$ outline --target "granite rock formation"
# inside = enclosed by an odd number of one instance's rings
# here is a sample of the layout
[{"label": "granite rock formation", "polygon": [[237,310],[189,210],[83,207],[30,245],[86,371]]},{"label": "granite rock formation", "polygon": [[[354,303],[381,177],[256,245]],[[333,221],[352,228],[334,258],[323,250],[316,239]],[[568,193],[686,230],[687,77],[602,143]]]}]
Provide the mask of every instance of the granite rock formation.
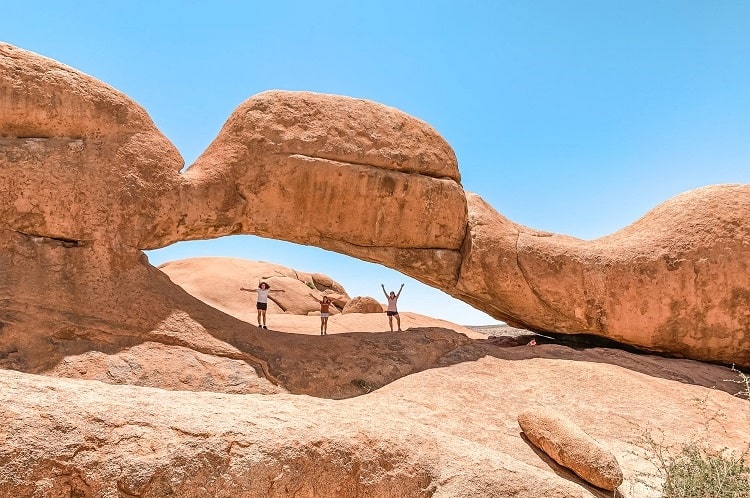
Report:
[{"label": "granite rock formation", "polygon": [[[256,289],[260,281],[266,282],[273,291],[269,294],[268,313],[286,313],[302,315],[319,312],[319,301],[324,294],[343,308],[350,299],[343,286],[328,276],[318,273],[315,279],[312,274],[302,272],[277,264],[253,261],[237,258],[199,257],[169,262],[159,266],[160,270],[189,293],[209,305],[247,322],[254,323],[257,317],[255,305],[256,297],[255,293],[242,291],[241,288]],[[341,311],[332,306],[331,311],[334,315]]]},{"label": "granite rock formation", "polygon": [[[575,351],[553,345],[487,350],[467,361],[474,345],[443,356],[443,366],[405,377],[366,395],[340,401],[279,393],[273,396],[177,391],[50,377],[0,370],[0,498],[31,496],[38,498],[132,496],[290,497],[294,496],[479,498],[504,497],[658,498],[661,481],[648,459],[654,457],[639,437],[647,431],[662,438],[665,447],[703,437],[715,448],[740,452],[746,447],[750,414],[747,401],[698,384],[727,378],[727,368],[690,361],[638,356],[614,350]],[[618,458],[625,480],[616,493],[597,490],[523,439],[515,418],[541,403],[552,406],[603,444]]]},{"label": "granite rock formation", "polygon": [[384,309],[384,305],[380,303],[374,298],[367,296],[358,296],[351,299],[341,312],[345,314],[350,313],[383,313]]},{"label": "granite rock formation", "polygon": [[[111,349],[133,346],[154,335],[162,320],[193,305],[157,270],[148,265],[141,251],[179,241],[245,233],[315,245],[386,265],[442,289],[503,321],[535,330],[597,334],[640,347],[698,359],[750,365],[750,185],[713,186],[688,192],[668,201],[625,229],[591,242],[525,228],[503,217],[475,195],[463,192],[455,156],[449,145],[428,125],[393,108],[360,99],[302,92],[267,92],[248,99],[230,117],[217,138],[184,174],[180,155],[137,104],[107,85],[54,61],[5,44],[0,46],[0,193],[0,271],[1,364],[7,367],[36,372],[57,365],[60,349],[92,347],[103,342]],[[256,354],[267,354],[257,343]]]},{"label": "granite rock formation", "polygon": [[623,482],[622,470],[613,454],[569,419],[565,417],[550,407],[535,407],[518,415],[518,422],[526,437],[536,446],[561,465],[572,470],[588,482],[598,487],[612,491],[616,490]]}]

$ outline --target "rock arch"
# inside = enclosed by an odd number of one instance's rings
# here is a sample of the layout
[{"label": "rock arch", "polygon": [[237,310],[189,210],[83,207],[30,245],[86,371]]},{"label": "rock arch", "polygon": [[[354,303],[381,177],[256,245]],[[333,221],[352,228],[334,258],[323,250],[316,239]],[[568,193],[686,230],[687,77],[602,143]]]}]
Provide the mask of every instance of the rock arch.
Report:
[{"label": "rock arch", "polygon": [[67,66],[6,44],[0,44],[0,290],[3,365],[30,370],[46,368],[44,362],[19,353],[27,346],[52,354],[58,341],[72,340],[82,349],[92,330],[107,331],[97,338],[117,347],[155,331],[153,316],[167,316],[178,306],[189,306],[163,275],[146,263],[141,252],[178,241],[247,233],[321,247],[394,268],[465,301],[499,319],[535,330],[595,334],[647,348],[697,359],[750,365],[750,185],[723,185],[694,190],[671,199],[625,229],[592,242],[538,231],[510,222],[476,195],[463,191],[453,149],[428,125],[395,109],[360,99],[311,93],[270,91],[252,97],[234,111],[211,146],[182,174],[183,159],[140,106],[112,88]]}]

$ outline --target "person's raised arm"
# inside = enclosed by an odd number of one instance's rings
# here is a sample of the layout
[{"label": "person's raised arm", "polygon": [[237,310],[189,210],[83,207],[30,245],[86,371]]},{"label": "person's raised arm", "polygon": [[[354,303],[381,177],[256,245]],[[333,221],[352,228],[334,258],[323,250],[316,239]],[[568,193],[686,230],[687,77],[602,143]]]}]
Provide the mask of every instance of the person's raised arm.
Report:
[{"label": "person's raised arm", "polygon": [[381,283],[381,287],[384,294],[387,299],[389,297],[384,286],[385,285]]},{"label": "person's raised arm", "polygon": [[396,295],[397,299],[400,295],[402,290],[403,290],[404,284],[402,283],[398,292]]},{"label": "person's raised arm", "polygon": [[240,286],[240,290],[243,291],[252,292],[256,292],[256,289],[252,289],[241,287]]}]

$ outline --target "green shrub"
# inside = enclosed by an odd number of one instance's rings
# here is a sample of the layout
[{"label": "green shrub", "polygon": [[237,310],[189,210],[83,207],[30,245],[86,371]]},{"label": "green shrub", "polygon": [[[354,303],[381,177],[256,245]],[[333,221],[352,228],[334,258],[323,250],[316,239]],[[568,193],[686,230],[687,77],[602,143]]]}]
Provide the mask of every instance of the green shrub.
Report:
[{"label": "green shrub", "polygon": [[724,451],[716,453],[712,453],[694,443],[683,447],[679,453],[661,462],[665,480],[662,490],[664,498],[750,498],[750,468],[745,465],[744,460],[747,452],[737,455]]},{"label": "green shrub", "polygon": [[649,430],[642,432],[635,444],[644,451],[632,453],[640,458],[644,458],[655,468],[655,473],[638,473],[630,485],[642,485],[655,492],[661,492],[662,498],[750,498],[750,444],[739,454],[726,448],[716,452],[708,442],[716,431],[725,430],[724,425],[725,415],[708,409],[706,400],[695,399],[698,408],[703,412],[704,424],[702,429],[691,436],[687,443],[673,445],[667,444],[664,431],[660,429]]}]

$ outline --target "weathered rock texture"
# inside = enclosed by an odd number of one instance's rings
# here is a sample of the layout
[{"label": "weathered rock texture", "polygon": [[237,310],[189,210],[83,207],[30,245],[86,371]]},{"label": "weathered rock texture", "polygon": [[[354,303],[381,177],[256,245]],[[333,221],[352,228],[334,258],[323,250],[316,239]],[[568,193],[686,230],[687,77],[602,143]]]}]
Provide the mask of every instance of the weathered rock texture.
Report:
[{"label": "weathered rock texture", "polygon": [[[266,282],[271,288],[268,303],[268,314],[287,313],[301,315],[318,312],[320,308],[319,301],[325,295],[343,308],[350,299],[343,287],[331,278],[322,274],[313,275],[276,264],[252,261],[236,258],[201,257],[185,259],[166,263],[158,267],[174,282],[179,285],[190,294],[213,307],[247,322],[254,323],[257,317],[256,303],[257,295],[253,292],[242,291],[241,288],[257,289],[260,281]],[[335,315],[339,310],[332,306],[331,311]]]},{"label": "weathered rock texture", "polygon": [[[498,308],[496,316],[509,315],[509,321],[524,324],[533,329],[588,332],[649,349],[700,359],[747,364],[750,360],[750,224],[750,185],[722,185],[693,190],[667,201],[630,226],[602,239],[587,241],[531,230],[504,219],[476,196],[468,195],[470,210],[470,246],[477,245],[479,250],[468,249],[462,261],[461,291],[473,296],[466,300],[477,305],[477,296],[487,296],[487,302]],[[492,278],[491,267],[506,279]],[[518,319],[522,308],[529,318]]]},{"label": "weathered rock texture", "polygon": [[612,491],[618,488],[622,484],[623,475],[616,458],[601,444],[595,440],[569,419],[549,407],[536,407],[518,415],[518,423],[530,441],[561,465],[572,470],[588,482],[598,487]]},{"label": "weathered rock texture", "polygon": [[52,376],[94,380],[115,384],[125,384],[160,388],[172,390],[205,391],[239,394],[255,393],[268,394],[287,392],[284,388],[270,383],[256,372],[255,368],[244,359],[228,357],[224,355],[198,351],[194,348],[149,341],[117,352],[108,354],[101,351],[90,351],[66,356],[61,362],[45,373]]},{"label": "weathered rock texture", "polygon": [[[0,43],[0,427],[0,497],[219,496],[585,497],[602,495],[569,472],[540,457],[518,434],[516,415],[540,403],[554,406],[605,441],[620,461],[632,498],[654,496],[653,490],[640,488],[647,459],[637,455],[634,427],[670,428],[668,443],[676,443],[706,426],[706,409],[723,415],[724,425],[710,432],[716,448],[745,449],[750,423],[746,401],[710,387],[733,375],[725,368],[688,361],[640,357],[609,350],[579,352],[553,345],[501,349],[447,329],[425,328],[399,333],[344,333],[321,337],[261,330],[194,297],[150,265],[141,251],[181,240],[249,233],[316,245],[391,266],[461,298],[500,318],[539,329],[597,333],[635,344],[699,358],[748,364],[748,185],[710,187],[679,196],[622,231],[598,241],[585,242],[519,227],[461,188],[454,153],[431,127],[394,109],[363,100],[307,93],[267,92],[240,105],[209,149],[182,175],[182,158],[139,106],[107,85],[61,64]],[[341,292],[316,273],[309,276],[316,290]],[[332,319],[382,320],[382,316],[346,314]],[[283,313],[297,321],[315,318]],[[105,381],[59,379],[58,375]]]},{"label": "weathered rock texture", "polygon": [[[468,348],[457,349],[444,366],[403,378],[367,395],[339,401],[284,394],[269,396],[175,391],[37,376],[0,369],[0,498],[108,497],[112,496],[257,497],[404,497],[465,498],[508,497],[611,498],[613,493],[596,490],[540,452],[520,435],[516,416],[540,404],[550,405],[585,428],[618,458],[625,477],[618,498],[657,498],[661,481],[655,474],[641,437],[642,430],[663,438],[665,447],[699,438],[708,439],[711,448],[740,451],[746,447],[750,417],[747,401],[715,389],[701,387],[694,382],[729,378],[726,368],[689,361],[637,356],[613,350],[574,351],[553,345],[494,350],[494,356],[472,355]],[[664,378],[664,374],[680,378],[681,382]]]},{"label": "weathered rock texture", "polygon": [[[430,126],[395,109],[364,100],[302,92],[265,92],[240,104],[206,152],[183,174],[180,154],[156,128],[144,110],[121,93],[92,78],[49,59],[4,44],[0,46],[0,236],[0,366],[33,372],[52,370],[65,355],[105,349],[110,354],[149,341],[192,346],[191,334],[210,335],[222,344],[234,336],[243,345],[226,353],[251,363],[268,379],[278,341],[200,304],[148,264],[141,251],[179,241],[245,233],[315,245],[390,266],[464,300],[498,318],[536,330],[593,333],[643,347],[698,359],[750,364],[750,185],[723,185],[691,191],[665,203],[629,227],[593,242],[535,231],[506,220],[476,196],[463,192],[454,152]],[[191,318],[185,329],[170,329],[168,324],[182,321],[185,314]]]},{"label": "weathered rock texture", "polygon": [[342,311],[343,314],[352,313],[383,313],[384,309],[383,305],[373,298],[368,296],[357,296],[349,301]]}]

